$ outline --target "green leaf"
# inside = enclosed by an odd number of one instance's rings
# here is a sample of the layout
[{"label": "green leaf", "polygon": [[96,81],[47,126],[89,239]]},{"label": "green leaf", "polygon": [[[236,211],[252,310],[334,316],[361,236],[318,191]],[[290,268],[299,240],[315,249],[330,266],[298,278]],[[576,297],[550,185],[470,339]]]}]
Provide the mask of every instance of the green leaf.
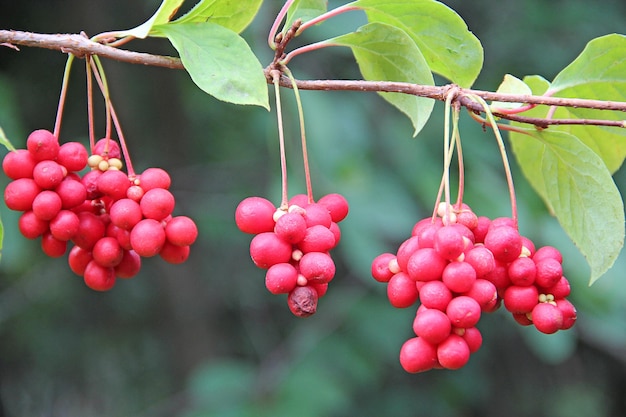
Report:
[{"label": "green leaf", "polygon": [[142,39],[146,38],[151,32],[153,27],[157,25],[163,25],[170,21],[171,19],[176,13],[182,4],[184,0],[163,0],[160,6],[153,16],[147,21],[138,27],[124,31],[116,32],[116,36],[120,37],[131,36]]},{"label": "green leaf", "polygon": [[510,136],[513,150],[524,174],[554,214],[565,231],[586,258],[591,270],[590,286],[613,265],[623,247],[624,241],[624,208],[620,193],[612,179],[611,174],[599,156],[576,137],[570,134],[551,129],[543,130],[519,128],[527,134],[512,132]]},{"label": "green leaf", "polygon": [[201,0],[187,13],[174,21],[174,23],[201,23],[208,22],[215,23],[228,28],[237,33],[241,33],[252,21],[257,13],[262,3],[262,0]]},{"label": "green leaf", "polygon": [[326,12],[327,10],[327,0],[296,0],[291,6],[287,14],[286,22],[282,32],[286,32],[291,26],[296,19],[300,19],[305,22],[314,18]]},{"label": "green leaf", "polygon": [[[333,45],[347,46],[351,48],[364,78],[371,81],[388,81],[405,82],[426,85],[434,85],[434,80],[428,66],[423,56],[413,40],[402,30],[387,24],[379,23],[370,23],[361,27],[355,32],[330,39],[324,42]],[[435,102],[430,99],[399,93],[381,93],[382,97],[407,115],[411,120],[415,129],[414,136],[420,131],[430,116]]]},{"label": "green leaf", "polygon": [[[498,88],[497,93],[524,95],[531,95],[532,93],[531,88],[523,81],[509,74],[506,74],[502,82]],[[524,103],[500,102],[494,101],[491,105],[492,111],[497,111],[497,109],[513,109],[518,108],[524,105]]]},{"label": "green leaf", "polygon": [[177,50],[184,66],[194,82],[204,91],[220,100],[236,104],[258,105],[269,109],[269,102],[267,84],[262,66],[244,39],[233,31],[220,25],[212,23],[189,23],[175,24],[171,23],[154,28],[166,36]]},{"label": "green leaf", "polygon": [[483,64],[483,51],[480,41],[469,31],[465,22],[456,12],[445,5],[433,0],[357,0],[350,5],[364,9],[370,22],[377,22],[386,23],[401,29],[408,33],[419,47],[432,71],[439,74],[462,87],[470,87],[479,75]]},{"label": "green leaf", "polygon": [[7,149],[11,151],[15,150],[15,147],[14,147],[6,136],[4,131],[1,126],[0,129],[0,144],[4,145]]},{"label": "green leaf", "polygon": [[[611,34],[591,40],[578,57],[555,77],[548,93],[556,97],[579,98],[626,102],[626,36]],[[558,129],[570,132],[582,140],[604,160],[611,173],[618,170],[626,157],[626,129],[585,125],[586,126],[563,126]],[[602,110],[575,108],[559,108],[553,117],[565,118],[602,119],[624,121],[624,112]]]}]

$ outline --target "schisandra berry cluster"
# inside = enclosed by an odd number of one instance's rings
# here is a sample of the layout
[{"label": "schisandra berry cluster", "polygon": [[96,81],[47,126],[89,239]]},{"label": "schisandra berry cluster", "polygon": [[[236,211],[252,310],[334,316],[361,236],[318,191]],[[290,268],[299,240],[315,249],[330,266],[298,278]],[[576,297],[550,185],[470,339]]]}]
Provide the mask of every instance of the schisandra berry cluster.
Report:
[{"label": "schisandra berry cluster", "polygon": [[[28,239],[41,238],[41,248],[49,257],[62,257],[66,252],[70,243],[75,244],[69,252],[68,261],[71,270],[84,278],[86,285],[94,290],[105,291],[113,287],[117,278],[131,278],[140,271],[142,257],[160,256],[169,263],[182,263],[188,258],[191,245],[199,233],[193,220],[185,216],[172,216],[176,200],[168,190],[171,180],[167,172],[159,168],[148,168],[142,173],[131,178],[123,172],[119,145],[111,139],[102,139],[96,143],[91,156],[80,142],[68,142],[61,145],[52,133],[43,129],[32,132],[27,139],[26,148],[8,152],[2,164],[5,174],[12,180],[5,189],[4,198],[7,208],[23,212],[18,223],[20,232]],[[90,170],[81,176],[81,171],[90,166]]]},{"label": "schisandra berry cluster", "polygon": [[569,281],[563,276],[561,254],[555,247],[545,246],[536,250],[532,240],[520,235],[515,220],[503,217],[492,220],[484,216],[478,217],[467,205],[446,207],[442,202],[435,217],[422,219],[414,225],[411,236],[400,245],[396,253],[383,253],[372,260],[372,275],[377,281],[387,283],[388,300],[396,308],[407,308],[420,301],[413,324],[415,336],[405,341],[400,351],[400,363],[407,372],[414,373],[426,371],[434,368],[459,369],[467,363],[471,354],[477,351],[482,344],[482,335],[476,327],[482,314],[495,311],[503,304],[517,322],[523,325],[533,325],[541,332],[548,334],[570,328],[576,320],[576,309],[566,298],[570,293]]},{"label": "schisandra berry cluster", "polygon": [[299,317],[306,317],[315,313],[317,309],[318,299],[326,293],[329,283],[335,276],[336,268],[329,252],[340,242],[341,234],[338,224],[347,216],[349,209],[346,199],[339,194],[328,194],[319,199],[316,203],[309,203],[307,195],[297,195],[290,200],[287,208],[277,208],[267,199],[260,197],[249,197],[240,202],[235,213],[236,224],[242,232],[255,235],[250,242],[250,254],[255,266],[266,270],[265,283],[269,292],[273,294],[287,294],[288,307],[293,314]]}]

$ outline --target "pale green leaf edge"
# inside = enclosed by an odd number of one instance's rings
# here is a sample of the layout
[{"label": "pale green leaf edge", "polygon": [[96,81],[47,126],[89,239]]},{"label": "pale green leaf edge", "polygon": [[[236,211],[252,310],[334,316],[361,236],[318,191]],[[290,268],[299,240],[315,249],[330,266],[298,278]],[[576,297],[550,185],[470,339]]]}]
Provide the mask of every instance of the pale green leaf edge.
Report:
[{"label": "pale green leaf edge", "polygon": [[[240,0],[236,2],[236,6],[233,6],[233,2],[229,0],[201,0],[190,10],[182,16],[171,22],[175,24],[182,23],[201,23],[208,22],[215,23],[228,28],[237,33],[241,33],[253,20],[257,14],[264,0]],[[215,15],[215,9],[221,10],[219,6],[226,6],[228,13],[223,15]]]},{"label": "pale green leaf edge", "polygon": [[116,32],[114,33],[118,37],[123,37],[130,36],[141,39],[144,39],[150,35],[154,26],[165,24],[170,21],[170,20],[178,10],[184,1],[185,0],[163,0],[159,7],[152,17],[142,24],[132,29]]}]

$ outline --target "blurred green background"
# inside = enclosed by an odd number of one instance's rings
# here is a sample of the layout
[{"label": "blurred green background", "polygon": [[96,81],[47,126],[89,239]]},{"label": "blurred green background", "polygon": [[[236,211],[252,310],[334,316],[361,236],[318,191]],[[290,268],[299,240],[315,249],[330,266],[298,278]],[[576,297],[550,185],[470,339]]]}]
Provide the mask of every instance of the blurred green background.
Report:
[{"label": "blurred green background", "polygon": [[[1,206],[5,237],[0,266],[0,416],[131,416],[135,417],[258,416],[286,417],[349,416],[488,416],[615,417],[626,415],[626,256],[621,256],[613,268],[591,288],[587,284],[589,271],[583,259],[514,166],[522,233],[540,244],[560,247],[580,319],[573,329],[548,336],[516,325],[504,310],[483,317],[479,324],[485,343],[462,370],[409,375],[398,363],[399,346],[411,336],[415,309],[397,310],[387,303],[385,286],[369,277],[370,262],[378,253],[396,250],[415,222],[431,213],[441,174],[442,105],[437,104],[434,115],[418,138],[413,140],[410,122],[373,93],[302,92],[316,197],[338,191],[350,199],[351,213],[342,224],[343,240],[334,252],[338,273],[315,316],[301,320],[290,315],[283,296],[272,296],[264,287],[264,273],[253,266],[248,253],[249,236],[238,231],[232,218],[236,205],[248,195],[260,195],[280,203],[276,115],[259,108],[239,107],[218,102],[197,89],[185,72],[105,61],[105,68],[136,171],[155,165],[171,172],[177,212],[195,218],[202,233],[185,265],[172,266],[156,258],[146,260],[138,277],[120,282],[108,293],[92,292],[70,271],[65,258],[46,259],[35,241],[26,240],[17,232],[17,214]],[[485,47],[485,68],[475,87],[494,91],[504,75],[539,74],[550,80],[577,55],[591,38],[613,32],[624,33],[626,5],[623,1],[457,0],[443,2],[459,12]],[[0,48],[0,124],[15,145],[22,148],[30,130],[53,127],[65,56],[59,52],[29,48]],[[157,10],[158,0],[56,1],[2,2],[0,28],[47,33],[94,33],[137,26]],[[466,200],[479,215],[494,217],[511,215],[506,185],[493,135],[463,116],[461,127],[466,163]],[[356,67],[347,51],[333,48],[296,59],[290,67],[298,78],[356,78]],[[74,68],[61,139],[87,141],[87,131],[84,69],[79,60]],[[304,191],[297,117],[292,91],[283,90],[291,195]],[[267,30],[282,3],[266,0],[253,24],[243,34],[264,65],[272,56],[265,43]],[[364,21],[360,14],[345,15],[310,32],[302,42],[355,29]],[[165,40],[132,41],[128,48],[164,54],[175,54]],[[623,168],[614,175],[620,189],[626,191],[626,174]]]}]

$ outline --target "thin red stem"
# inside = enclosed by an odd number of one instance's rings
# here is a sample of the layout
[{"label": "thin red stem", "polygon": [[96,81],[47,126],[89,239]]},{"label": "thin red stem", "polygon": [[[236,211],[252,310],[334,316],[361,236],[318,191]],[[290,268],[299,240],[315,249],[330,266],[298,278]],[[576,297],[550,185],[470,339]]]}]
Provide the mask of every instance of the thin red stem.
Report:
[{"label": "thin red stem", "polygon": [[278,31],[279,26],[284,19],[288,11],[292,4],[293,4],[294,0],[287,0],[279,12],[274,21],[270,29],[268,37],[268,44],[271,49],[276,49],[276,38]]},{"label": "thin red stem", "polygon": [[69,54],[65,66],[62,84],[58,105],[54,128],[53,135],[58,138],[59,138],[61,128],[62,120],[67,93],[72,64],[74,59],[74,54]]},{"label": "thin red stem", "polygon": [[85,57],[86,64],[87,91],[87,101],[88,123],[89,139],[90,149],[93,150],[95,146],[95,132],[94,123],[93,100],[93,75],[91,67],[91,57],[87,56]]},{"label": "thin red stem", "polygon": [[354,6],[348,5],[338,7],[312,19],[308,21],[303,23],[297,32],[297,36],[298,35],[308,28],[318,24],[328,19],[346,12],[358,10],[362,10],[361,8]]},{"label": "thin red stem", "polygon": [[[291,60],[293,58],[304,53],[310,52],[332,46],[337,46],[337,45],[330,43],[326,41],[320,41],[307,45],[297,48],[286,54],[284,58],[280,62],[281,65],[287,65]],[[292,86],[296,84],[292,84]]]}]

